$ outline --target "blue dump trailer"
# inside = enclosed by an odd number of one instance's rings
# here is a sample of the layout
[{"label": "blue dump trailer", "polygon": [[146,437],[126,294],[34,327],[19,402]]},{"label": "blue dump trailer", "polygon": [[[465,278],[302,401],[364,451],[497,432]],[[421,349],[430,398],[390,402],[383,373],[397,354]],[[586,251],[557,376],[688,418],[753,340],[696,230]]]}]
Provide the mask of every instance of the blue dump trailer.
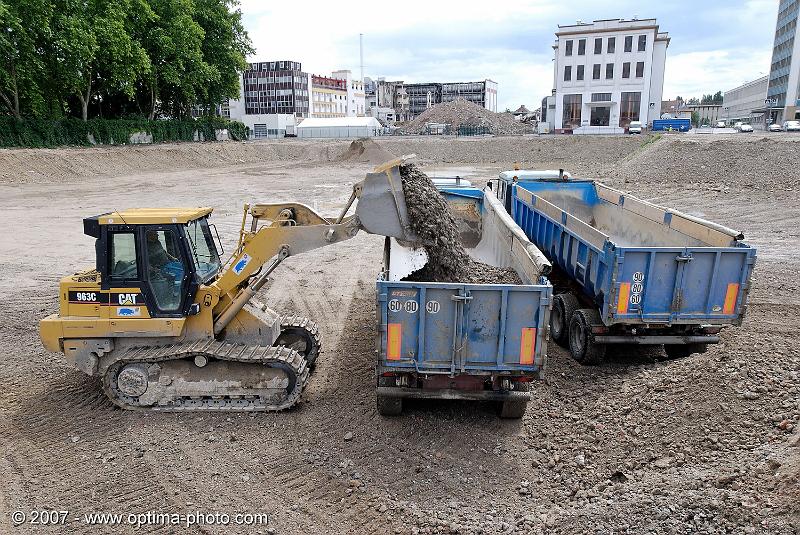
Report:
[{"label": "blue dump trailer", "polygon": [[424,251],[407,247],[390,237],[385,242],[383,268],[377,282],[378,349],[377,374],[377,407],[382,415],[396,415],[402,412],[402,398],[432,398],[497,401],[501,417],[521,418],[530,397],[529,382],[541,378],[545,368],[547,329],[553,288],[544,277],[551,265],[513,221],[491,191],[460,185],[453,181],[437,179],[435,183],[456,217],[462,242],[470,256],[479,261],[500,267],[513,267],[524,284],[475,284],[401,281],[409,274],[424,265],[427,258]]},{"label": "blue dump trailer", "polygon": [[555,288],[550,325],[551,338],[568,349],[577,361],[590,365],[602,361],[608,344],[663,344],[667,358],[678,358],[705,351],[708,344],[718,343],[720,329],[729,325],[741,325],[745,311],[757,251],[744,243],[740,232],[673,210],[665,209],[594,181],[575,179],[559,171],[508,171],[500,174],[499,194],[518,225],[553,264],[553,272],[549,277]]},{"label": "blue dump trailer", "polygon": [[691,128],[691,120],[687,118],[681,118],[677,119],[658,119],[653,121],[652,127],[651,131],[669,131],[688,132]]}]

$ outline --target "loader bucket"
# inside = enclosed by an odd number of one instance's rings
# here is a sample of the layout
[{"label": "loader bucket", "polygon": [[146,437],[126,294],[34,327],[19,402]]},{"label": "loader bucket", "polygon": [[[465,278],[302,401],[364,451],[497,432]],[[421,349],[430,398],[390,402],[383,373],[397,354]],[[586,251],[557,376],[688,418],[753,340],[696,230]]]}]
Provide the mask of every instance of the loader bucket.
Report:
[{"label": "loader bucket", "polygon": [[368,173],[361,185],[361,192],[356,209],[356,213],[364,230],[369,233],[393,237],[399,240],[409,242],[415,242],[420,241],[411,228],[403,191],[399,167],[402,163],[413,156],[407,156],[386,163],[376,167],[372,173]]}]

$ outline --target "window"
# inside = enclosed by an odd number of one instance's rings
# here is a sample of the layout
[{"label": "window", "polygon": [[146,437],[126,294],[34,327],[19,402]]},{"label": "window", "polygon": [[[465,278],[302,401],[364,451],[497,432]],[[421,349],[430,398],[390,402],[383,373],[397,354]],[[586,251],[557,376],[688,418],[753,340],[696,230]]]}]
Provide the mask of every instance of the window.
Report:
[{"label": "window", "polygon": [[133,232],[110,233],[110,274],[111,278],[123,280],[134,280],[138,279],[138,272],[135,236]]},{"label": "window", "polygon": [[610,64],[606,64],[606,68],[605,77],[607,79],[613,79],[614,75],[614,64],[612,63],[608,63]]},{"label": "window", "polygon": [[602,38],[595,38],[594,43],[594,54],[601,54],[602,52]]},{"label": "window", "polygon": [[607,53],[611,54],[615,53],[615,39],[614,37],[610,37],[609,39],[608,37],[607,48]]},{"label": "window", "polygon": [[642,78],[644,74],[644,62],[637,62],[636,67],[636,77],[638,78]]},{"label": "window", "polygon": [[568,56],[572,56],[573,54],[573,41],[568,39],[565,43],[565,55]]},{"label": "window", "polygon": [[566,66],[564,69],[564,81],[570,81],[571,79],[571,66]]},{"label": "window", "polygon": [[148,230],[146,234],[148,277],[153,297],[158,308],[165,312],[174,312],[179,309],[182,298],[182,289],[185,271],[175,233],[169,230]]},{"label": "window", "polygon": [[578,55],[585,55],[586,41],[586,39],[580,39],[578,42]]},{"label": "window", "polygon": [[640,121],[640,115],[639,115],[641,100],[641,92],[622,92],[620,100],[620,119],[619,126],[624,128],[629,126],[631,121]]},{"label": "window", "polygon": [[640,35],[638,38],[638,51],[642,52],[646,50],[646,43],[647,39],[646,35]]},{"label": "window", "polygon": [[209,224],[207,219],[193,221],[188,224],[186,229],[186,233],[189,240],[191,255],[194,261],[197,273],[203,282],[205,282],[212,277],[217,274],[221,266],[219,255],[216,248]]},{"label": "window", "polygon": [[592,93],[591,98],[591,102],[611,102],[611,93]]},{"label": "window", "polygon": [[624,52],[632,52],[632,44],[633,36],[626,36],[624,42]]},{"label": "window", "polygon": [[594,64],[593,67],[593,74],[592,76],[593,80],[599,80],[600,78],[600,71],[601,65],[599,64]]},{"label": "window", "polygon": [[578,65],[577,67],[576,76],[576,80],[581,81],[585,80],[584,79],[584,65]]},{"label": "window", "polygon": [[576,128],[580,126],[581,118],[582,96],[579,94],[568,94],[563,96],[563,107],[562,128]]},{"label": "window", "polygon": [[630,62],[624,62],[623,65],[622,74],[622,78],[630,78],[630,66],[631,66]]}]

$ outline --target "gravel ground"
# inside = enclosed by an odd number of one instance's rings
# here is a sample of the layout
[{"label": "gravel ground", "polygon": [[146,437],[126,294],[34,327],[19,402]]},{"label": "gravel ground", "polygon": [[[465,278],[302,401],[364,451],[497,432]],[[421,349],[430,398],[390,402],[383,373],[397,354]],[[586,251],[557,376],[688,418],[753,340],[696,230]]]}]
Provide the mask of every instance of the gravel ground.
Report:
[{"label": "gravel ground", "polygon": [[[2,221],[0,268],[5,356],[0,362],[0,474],[0,533],[34,533],[33,525],[12,526],[10,512],[49,509],[70,510],[70,521],[50,533],[190,532],[201,533],[790,533],[800,532],[800,356],[797,334],[800,323],[800,187],[796,153],[800,136],[706,136],[698,140],[691,136],[499,138],[475,140],[404,138],[382,140],[378,143],[393,154],[417,153],[426,174],[457,172],[476,179],[495,175],[520,160],[527,167],[559,167],[604,179],[639,196],[742,230],[759,254],[745,323],[723,332],[722,343],[686,360],[660,362],[647,352],[616,351],[602,366],[582,367],[551,342],[546,380],[536,385],[524,420],[499,421],[491,404],[437,401],[410,402],[402,417],[386,419],[376,414],[374,388],[374,280],[380,264],[382,238],[367,235],[285,261],[262,297],[275,308],[310,315],[320,323],[326,346],[299,407],[281,414],[249,415],[146,414],[116,410],[102,394],[99,382],[67,367],[60,356],[45,353],[38,340],[37,321],[57,308],[57,279],[93,262],[92,240],[82,235],[81,217],[131,206],[210,205],[227,251],[235,241],[244,201],[301,201],[333,216],[370,165],[371,149],[346,155],[350,142],[172,145],[142,148],[0,151],[0,217]],[[269,512],[269,525],[179,528],[87,525],[78,517],[93,512]]]}]

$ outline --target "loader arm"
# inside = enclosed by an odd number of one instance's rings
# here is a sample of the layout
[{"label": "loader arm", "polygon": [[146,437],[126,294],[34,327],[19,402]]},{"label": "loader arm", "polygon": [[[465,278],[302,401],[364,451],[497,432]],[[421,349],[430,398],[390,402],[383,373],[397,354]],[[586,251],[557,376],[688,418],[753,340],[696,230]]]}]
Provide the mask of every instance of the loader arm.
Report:
[{"label": "loader arm", "polygon": [[[235,316],[267,281],[269,275],[285,258],[352,238],[361,230],[374,234],[389,236],[408,242],[418,241],[410,226],[399,167],[415,155],[409,155],[377,166],[364,180],[353,185],[352,193],[336,220],[328,220],[306,205],[298,203],[279,203],[246,205],[237,248],[212,286],[220,297],[213,310],[214,334],[220,334]],[[355,201],[358,201],[354,216],[346,216]],[[247,229],[248,215],[251,220]]]},{"label": "loader arm", "polygon": [[[259,204],[245,207],[246,212],[238,246],[212,286],[221,296],[213,311],[215,334],[219,334],[244,306],[267,281],[270,274],[285,258],[346,240],[355,236],[361,228],[358,217],[354,215],[344,218],[338,223],[334,223],[319,215],[308,206],[297,203],[281,203],[277,204]],[[248,215],[250,219],[250,230],[245,228]]]}]

